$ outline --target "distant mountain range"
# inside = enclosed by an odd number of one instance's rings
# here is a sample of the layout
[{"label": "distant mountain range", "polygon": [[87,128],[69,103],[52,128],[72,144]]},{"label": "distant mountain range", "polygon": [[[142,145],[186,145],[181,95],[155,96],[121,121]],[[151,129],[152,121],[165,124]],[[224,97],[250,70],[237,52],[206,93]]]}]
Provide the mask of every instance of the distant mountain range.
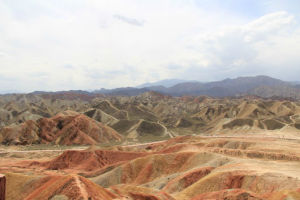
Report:
[{"label": "distant mountain range", "polygon": [[300,99],[300,84],[297,82],[288,82],[266,76],[255,76],[253,77],[240,77],[233,79],[225,79],[221,81],[208,82],[188,81],[179,80],[175,79],[165,80],[153,83],[148,83],[135,87],[128,87],[112,89],[103,89],[95,91],[92,93],[111,95],[117,95],[134,96],[149,91],[153,91],[168,95],[175,96],[183,96],[187,95],[192,96],[196,96],[205,95],[215,97],[237,96],[246,95],[255,95],[268,98],[270,97],[274,97],[295,98]]},{"label": "distant mountain range", "polygon": [[219,81],[208,82],[188,81],[177,79],[169,79],[151,83],[147,83],[134,87],[127,87],[111,89],[103,89],[91,91],[75,90],[51,92],[37,91],[30,94],[48,95],[58,97],[56,98],[63,97],[74,99],[79,98],[90,99],[104,95],[121,96],[136,96],[143,93],[152,91],[171,96],[199,96],[204,95],[214,97],[236,97],[248,95],[252,95],[267,98],[274,97],[300,99],[300,82],[289,82],[266,76],[260,75],[262,76],[244,77],[240,77],[232,79],[226,79]]}]

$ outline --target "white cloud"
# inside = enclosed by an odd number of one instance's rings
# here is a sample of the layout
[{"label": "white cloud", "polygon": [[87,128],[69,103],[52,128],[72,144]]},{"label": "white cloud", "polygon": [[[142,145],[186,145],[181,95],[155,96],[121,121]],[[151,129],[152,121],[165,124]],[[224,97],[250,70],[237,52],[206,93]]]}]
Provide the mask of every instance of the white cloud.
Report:
[{"label": "white cloud", "polygon": [[[295,72],[299,71],[300,59],[296,52],[299,52],[299,39],[300,41],[299,27],[292,16],[286,12],[277,12],[268,14],[241,26],[228,27],[220,31],[205,33],[207,34],[199,34],[189,40],[189,44],[194,54],[198,54],[208,61],[208,65],[195,64],[192,68],[187,68],[185,74],[191,74],[194,79],[198,77],[204,80],[217,79],[221,79],[227,77],[234,77],[244,75],[254,75],[265,74],[289,80],[299,79]],[[290,71],[286,71],[287,67]]]},{"label": "white cloud", "polygon": [[[285,69],[296,70],[300,63],[297,53],[299,49],[299,24],[295,16],[287,11],[272,12],[253,20],[235,13],[222,12],[222,8],[216,6],[209,9],[197,6],[197,1],[170,0],[154,1],[123,0],[79,1],[64,0],[46,1],[30,0],[25,2],[21,0],[0,1],[0,91],[9,88],[26,91],[40,90],[83,89],[97,89],[103,87],[116,87],[137,85],[144,82],[167,78],[196,79],[208,80],[224,78],[231,76],[261,74],[277,75],[281,78],[296,78],[293,72],[280,77],[280,71]],[[274,73],[267,71],[275,66],[279,69]]]},{"label": "white cloud", "polygon": [[244,26],[244,31],[246,35],[245,39],[248,41],[256,40],[260,40],[267,39],[270,35],[274,35],[278,33],[279,32],[283,32],[287,31],[288,26],[290,26],[293,22],[294,17],[293,16],[288,14],[287,12],[281,11],[282,12],[277,12],[266,15]]},{"label": "white cloud", "polygon": [[114,19],[115,18],[126,23],[136,26],[143,26],[145,22],[143,21],[138,20],[134,18],[130,18],[120,15],[114,15]]}]

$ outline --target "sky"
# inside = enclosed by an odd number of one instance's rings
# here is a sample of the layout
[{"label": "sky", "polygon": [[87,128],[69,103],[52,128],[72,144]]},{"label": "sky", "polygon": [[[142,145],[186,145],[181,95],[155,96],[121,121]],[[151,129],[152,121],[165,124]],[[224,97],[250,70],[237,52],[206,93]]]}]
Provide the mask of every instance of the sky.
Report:
[{"label": "sky", "polygon": [[284,80],[295,81],[300,81],[300,0],[137,0],[0,0],[0,92],[16,91],[21,92],[29,92],[38,90],[51,91],[76,89],[87,90],[133,86],[165,79],[179,79],[204,81],[212,81],[241,76],[267,75]]}]

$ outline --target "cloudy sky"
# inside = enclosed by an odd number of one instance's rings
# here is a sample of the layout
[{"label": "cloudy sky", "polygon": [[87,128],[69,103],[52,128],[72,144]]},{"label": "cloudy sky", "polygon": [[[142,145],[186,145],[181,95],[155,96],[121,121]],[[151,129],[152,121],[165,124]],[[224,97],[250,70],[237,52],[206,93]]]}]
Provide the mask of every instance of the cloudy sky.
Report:
[{"label": "cloudy sky", "polygon": [[267,75],[286,80],[300,80],[300,0],[294,0],[115,0],[0,0],[0,91],[17,91],[28,92],[36,90],[56,90],[109,88],[140,85],[141,83],[173,78],[204,81],[218,80],[240,76]]}]

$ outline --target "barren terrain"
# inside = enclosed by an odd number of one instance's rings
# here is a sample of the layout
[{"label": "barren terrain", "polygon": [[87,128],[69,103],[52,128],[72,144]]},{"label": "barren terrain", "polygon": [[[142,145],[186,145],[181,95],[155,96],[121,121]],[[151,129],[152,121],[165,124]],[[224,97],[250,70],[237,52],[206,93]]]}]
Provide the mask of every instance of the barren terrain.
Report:
[{"label": "barren terrain", "polygon": [[99,97],[91,99],[71,98],[60,99],[52,96],[32,95],[9,95],[0,97],[0,114],[1,120],[0,141],[0,173],[6,176],[6,199],[99,199],[108,200],[112,199],[153,200],[193,200],[216,199],[225,200],[250,199],[287,200],[300,199],[300,102],[282,99],[262,99],[254,97],[216,99],[208,97],[171,97],[151,92],[133,97]]}]

